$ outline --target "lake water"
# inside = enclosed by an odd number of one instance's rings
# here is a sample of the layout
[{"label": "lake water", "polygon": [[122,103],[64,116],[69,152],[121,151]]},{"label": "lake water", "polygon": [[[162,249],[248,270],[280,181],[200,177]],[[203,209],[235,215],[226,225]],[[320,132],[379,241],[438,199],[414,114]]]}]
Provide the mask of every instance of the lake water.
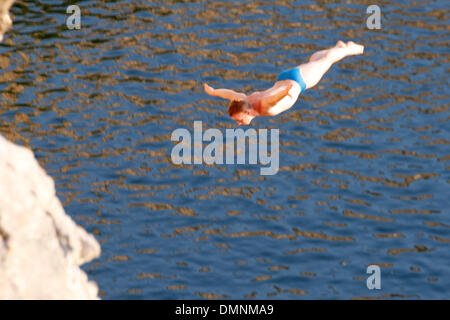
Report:
[{"label": "lake water", "polygon": [[[367,29],[366,4],[332,4],[327,1],[119,1],[80,1],[82,30],[68,30],[65,24],[67,4],[55,1],[23,1],[13,6],[14,26],[0,45],[0,134],[17,143],[31,147],[42,165],[55,180],[57,193],[69,215],[102,242],[102,256],[82,267],[99,286],[101,299],[200,299],[204,298],[309,299],[407,298],[430,299],[449,298],[450,276],[450,199],[449,34],[448,1],[381,1],[381,30]],[[248,92],[270,88],[279,72],[306,61],[313,52],[333,45],[340,39],[365,44],[365,55],[347,58],[332,67],[317,87],[304,92],[293,108],[277,117],[254,119],[252,129],[280,129],[280,171],[274,176],[260,176],[260,165],[174,165],[171,161],[171,132],[180,127],[193,132],[193,121],[202,121],[204,129],[216,128],[222,131],[236,126],[227,114],[227,102],[204,94],[201,83]],[[381,267],[381,290],[368,290],[366,268],[373,263]]]}]

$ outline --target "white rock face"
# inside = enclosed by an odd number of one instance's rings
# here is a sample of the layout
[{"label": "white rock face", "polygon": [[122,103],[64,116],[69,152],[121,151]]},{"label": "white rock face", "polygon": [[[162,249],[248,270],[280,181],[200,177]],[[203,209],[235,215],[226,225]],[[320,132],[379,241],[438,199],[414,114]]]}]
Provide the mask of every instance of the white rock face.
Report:
[{"label": "white rock face", "polygon": [[15,145],[0,136],[0,300],[7,299],[98,299],[98,289],[95,283],[88,281],[86,274],[78,266],[100,255],[100,246],[93,236],[89,234],[82,228],[76,225],[70,217],[66,215],[62,206],[55,194],[54,182],[39,165],[32,152],[27,148]]},{"label": "white rock face", "polygon": [[12,26],[12,21],[9,15],[9,10],[12,5],[14,1],[15,0],[0,0],[0,40],[1,42],[3,38],[3,34]]}]

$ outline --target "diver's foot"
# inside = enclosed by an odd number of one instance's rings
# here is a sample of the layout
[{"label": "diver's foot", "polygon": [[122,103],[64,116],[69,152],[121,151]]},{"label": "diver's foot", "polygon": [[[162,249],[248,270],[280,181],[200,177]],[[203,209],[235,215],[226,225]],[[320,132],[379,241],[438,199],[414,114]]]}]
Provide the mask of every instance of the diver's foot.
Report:
[{"label": "diver's foot", "polygon": [[346,45],[343,41],[339,40],[336,44],[336,46],[334,47],[341,48],[346,47]]},{"label": "diver's foot", "polygon": [[357,44],[351,41],[348,41],[346,45],[346,47],[349,51],[349,54],[354,55],[356,55],[363,54],[364,50],[364,46],[362,45]]}]

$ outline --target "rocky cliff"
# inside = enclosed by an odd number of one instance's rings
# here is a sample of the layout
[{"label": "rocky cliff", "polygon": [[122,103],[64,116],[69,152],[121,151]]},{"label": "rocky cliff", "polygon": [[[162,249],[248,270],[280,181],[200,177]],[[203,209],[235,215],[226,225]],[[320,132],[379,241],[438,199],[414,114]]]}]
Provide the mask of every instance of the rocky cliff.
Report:
[{"label": "rocky cliff", "polygon": [[[30,149],[15,145],[0,136],[0,299],[98,299],[98,289],[95,283],[88,281],[86,274],[78,266],[100,255],[100,246],[93,236],[77,225],[73,221],[65,212],[55,193],[54,182],[39,165]],[[12,22],[8,12],[14,0],[0,0],[0,42],[3,38],[3,34],[11,27]]]},{"label": "rocky cliff", "polygon": [[96,284],[88,280],[86,275],[78,266],[100,255],[100,246],[93,236],[77,225],[73,221],[65,212],[55,193],[54,182],[39,165],[32,152],[27,148],[15,145],[0,136],[0,300],[5,299],[93,299],[97,298],[98,290]]},{"label": "rocky cliff", "polygon": [[15,0],[0,0],[0,40],[1,42],[3,38],[3,34],[12,26],[12,21],[9,15],[9,10],[12,5],[14,1]]}]

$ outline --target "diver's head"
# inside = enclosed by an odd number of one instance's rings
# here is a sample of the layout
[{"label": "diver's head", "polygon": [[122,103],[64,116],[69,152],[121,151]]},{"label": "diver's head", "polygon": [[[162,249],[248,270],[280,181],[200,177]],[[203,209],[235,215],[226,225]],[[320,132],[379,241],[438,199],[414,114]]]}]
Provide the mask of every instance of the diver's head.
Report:
[{"label": "diver's head", "polygon": [[241,100],[237,101],[233,100],[230,104],[229,106],[228,113],[232,119],[233,118],[240,125],[245,124],[243,125],[248,125],[256,115],[255,111],[250,103],[244,100]]}]

